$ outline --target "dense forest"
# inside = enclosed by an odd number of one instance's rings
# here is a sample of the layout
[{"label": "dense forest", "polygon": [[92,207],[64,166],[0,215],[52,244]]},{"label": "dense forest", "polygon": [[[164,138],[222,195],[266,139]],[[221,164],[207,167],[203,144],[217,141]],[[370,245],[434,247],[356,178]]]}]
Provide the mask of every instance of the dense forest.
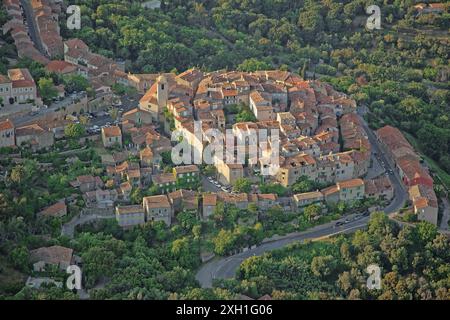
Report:
[{"label": "dense forest", "polygon": [[[333,84],[337,89],[352,95],[360,103],[370,107],[369,120],[374,129],[386,123],[394,125],[409,133],[413,143],[418,142],[418,147],[448,173],[439,171],[444,183],[450,186],[450,136],[448,64],[450,13],[418,15],[413,0],[380,1],[350,0],[297,1],[289,0],[209,0],[197,1],[167,0],[162,2],[161,9],[142,9],[140,1],[104,0],[76,0],[68,2],[82,6],[82,29],[76,32],[63,29],[66,24],[62,20],[63,34],[66,38],[79,37],[89,44],[92,49],[107,56],[124,60],[129,71],[145,73],[179,71],[195,66],[207,70],[227,68],[250,71],[260,69],[279,68],[298,72],[307,78],[318,77]],[[376,3],[381,7],[382,29],[371,31],[364,28],[368,15],[364,12],[367,5]]]}]

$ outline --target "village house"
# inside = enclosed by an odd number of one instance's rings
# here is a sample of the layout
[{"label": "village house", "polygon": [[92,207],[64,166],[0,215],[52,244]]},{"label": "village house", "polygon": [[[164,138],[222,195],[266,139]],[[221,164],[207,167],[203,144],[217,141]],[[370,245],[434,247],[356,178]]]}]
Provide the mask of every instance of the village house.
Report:
[{"label": "village house", "polygon": [[145,212],[143,206],[139,205],[131,205],[127,206],[117,206],[115,211],[116,219],[119,225],[123,228],[127,228],[132,227],[137,225],[141,225],[145,224]]},{"label": "village house", "polygon": [[95,190],[86,192],[83,196],[87,207],[106,208],[112,208],[117,200],[118,198],[118,194],[117,190],[104,190],[99,189]]},{"label": "village house", "polygon": [[421,184],[429,186],[433,186],[433,180],[427,171],[418,161],[412,160],[407,157],[398,160],[398,168],[400,176],[405,186],[411,186]]},{"label": "village house", "polygon": [[276,194],[250,194],[248,198],[249,198],[249,202],[255,203],[259,210],[267,210],[277,205],[278,205],[277,200],[278,198]]},{"label": "village house", "polygon": [[151,113],[147,111],[142,109],[135,108],[125,113],[122,116],[122,122],[126,121],[131,122],[134,126],[138,126],[150,124],[152,123],[152,117]]},{"label": "village house", "polygon": [[103,127],[102,130],[102,138],[103,146],[106,148],[110,148],[117,145],[121,147],[122,145],[122,133],[120,127],[116,126],[111,126],[109,127]]},{"label": "village house", "polygon": [[187,70],[176,76],[176,80],[179,84],[184,86],[194,88],[192,89],[197,90],[198,85],[203,78],[203,73],[201,70],[194,68]]},{"label": "village house", "polygon": [[317,181],[321,183],[330,183],[347,180],[354,178],[354,162],[352,158],[349,154],[343,153],[337,153],[324,156],[320,156],[317,160]]},{"label": "village house", "polygon": [[159,195],[155,196],[143,197],[143,206],[145,210],[147,218],[147,221],[161,221],[165,222],[167,226],[170,226],[171,224],[173,214],[173,210],[167,195]]},{"label": "village house", "polygon": [[312,180],[316,180],[317,176],[316,164],[316,160],[308,154],[300,154],[296,156],[290,157],[285,159],[284,163],[280,163],[280,169],[276,176],[277,181],[285,187],[289,187],[293,185],[301,176],[306,176]]},{"label": "village house", "polygon": [[173,213],[175,214],[185,210],[190,211],[198,211],[198,197],[197,192],[183,189],[178,190],[168,194],[168,197],[173,209]]},{"label": "village house", "polygon": [[441,14],[446,11],[445,10],[445,6],[447,6],[443,3],[419,3],[415,5],[414,6],[415,11],[416,9],[418,15],[427,14]]},{"label": "village house", "polygon": [[178,166],[173,168],[173,172],[177,180],[183,182],[187,184],[197,181],[199,177],[200,171],[197,165],[187,165],[185,166]]},{"label": "village house", "polygon": [[26,103],[35,102],[40,105],[40,100],[37,96],[37,91],[35,82],[30,73],[28,69],[8,69],[8,77],[0,75],[0,96],[3,101],[3,105],[13,105],[19,103]]},{"label": "village house", "polygon": [[37,272],[44,271],[46,266],[49,265],[55,266],[64,271],[72,264],[73,258],[73,249],[60,246],[53,246],[49,247],[43,247],[30,251],[30,260],[33,264],[33,270]]},{"label": "village house", "polygon": [[14,124],[9,119],[0,122],[0,148],[7,147],[14,147],[15,145],[15,135]]},{"label": "village house", "polygon": [[0,74],[0,100],[1,106],[10,105],[14,103],[16,99],[12,96],[13,92],[12,86],[12,82],[9,78],[5,76]]},{"label": "village house", "polygon": [[238,179],[243,178],[244,176],[244,172],[243,165],[241,164],[229,164],[222,161],[216,164],[217,174],[217,178],[219,182],[225,185],[234,185]]},{"label": "village house", "polygon": [[426,221],[435,225],[437,225],[438,219],[438,208],[436,205],[432,204],[428,198],[424,197],[421,197],[414,200],[413,203],[414,212],[417,216],[418,221]]},{"label": "village house", "polygon": [[250,95],[249,101],[250,103],[250,108],[258,121],[274,120],[276,117],[272,105],[272,100],[269,94],[263,92],[257,91],[253,91]]},{"label": "village house", "polygon": [[406,139],[403,135],[400,130],[391,126],[387,125],[375,131],[378,141],[379,141],[384,153],[388,155],[388,157],[393,164],[398,167],[400,159],[404,158],[408,158],[412,161],[419,161],[420,159],[415,152],[413,148]]},{"label": "village house", "polygon": [[95,177],[91,175],[83,175],[77,177],[76,180],[70,183],[72,187],[77,188],[83,193],[84,193],[98,189],[102,189],[104,186],[103,182],[100,177],[97,176]]},{"label": "village house", "polygon": [[152,175],[152,181],[154,185],[158,187],[160,191],[164,193],[168,193],[176,190],[176,178],[173,173],[161,173],[163,174]]},{"label": "village house", "polygon": [[25,126],[17,127],[15,131],[16,143],[17,146],[21,146],[27,144],[34,150],[39,150],[51,147],[54,143],[54,134],[50,131],[43,128],[37,124],[31,124]]},{"label": "village house", "polygon": [[295,127],[296,125],[296,118],[289,112],[279,112],[275,115],[277,116],[276,119],[280,124],[281,125],[289,125]]},{"label": "village house", "polygon": [[67,213],[67,208],[66,204],[62,201],[48,207],[37,213],[37,216],[42,217],[62,217],[66,215]]},{"label": "village house", "polygon": [[131,199],[130,198],[132,190],[132,185],[127,181],[128,182],[121,183],[118,190],[118,195],[122,201],[127,202]]},{"label": "village house", "polygon": [[206,219],[214,214],[215,209],[217,205],[217,201],[218,199],[217,194],[213,193],[203,193],[202,200],[202,216],[205,220]]},{"label": "village house", "polygon": [[139,154],[140,160],[140,166],[143,167],[152,167],[155,162],[156,158],[153,153],[152,149],[148,146],[140,150]]},{"label": "village house", "polygon": [[365,193],[364,187],[364,182],[363,180],[358,178],[359,179],[353,179],[339,182],[338,181],[336,185],[339,191],[339,197],[341,201],[348,201],[359,200],[363,198]]},{"label": "village house", "polygon": [[148,91],[150,87],[154,84],[159,76],[159,74],[128,74],[127,79],[128,85],[135,88],[139,93],[144,94]]},{"label": "village house", "polygon": [[49,73],[53,73],[61,75],[85,75],[81,69],[77,66],[71,63],[65,61],[57,60],[53,60],[46,65],[45,68]]},{"label": "village house", "polygon": [[298,194],[293,195],[293,203],[296,210],[300,210],[305,207],[312,204],[318,203],[322,203],[324,200],[324,196],[322,192],[318,191],[313,191],[315,192],[310,192]]},{"label": "village house", "polygon": [[417,216],[417,221],[426,221],[435,225],[437,225],[438,217],[438,200],[433,188],[427,185],[418,184],[410,187],[408,191],[409,195],[409,199],[411,200],[414,212]]},{"label": "village house", "polygon": [[248,207],[249,202],[248,195],[245,193],[236,193],[218,192],[217,195],[218,199],[222,202],[227,205],[233,205],[240,209],[247,209]]},{"label": "village house", "polygon": [[367,197],[387,200],[391,200],[394,195],[394,190],[389,178],[386,176],[382,176],[377,178],[364,181],[365,185],[365,193]]},{"label": "village house", "polygon": [[328,187],[320,191],[323,195],[324,199],[326,203],[336,203],[340,201],[340,191],[336,184],[332,186]]}]

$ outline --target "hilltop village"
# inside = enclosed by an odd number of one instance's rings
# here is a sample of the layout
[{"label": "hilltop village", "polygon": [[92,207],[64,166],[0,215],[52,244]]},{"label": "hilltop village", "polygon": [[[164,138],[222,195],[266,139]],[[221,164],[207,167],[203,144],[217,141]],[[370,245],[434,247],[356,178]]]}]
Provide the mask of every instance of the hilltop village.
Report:
[{"label": "hilltop village", "polygon": [[[93,52],[81,38],[62,39],[58,20],[64,7],[61,1],[33,0],[26,4],[18,0],[2,0],[10,19],[1,30],[13,39],[19,57],[29,65],[8,69],[6,74],[0,76],[0,180],[15,201],[31,189],[35,194],[22,202],[24,212],[37,221],[59,222],[57,234],[72,240],[82,228],[105,220],[112,221],[122,232],[149,225],[160,225],[177,230],[188,223],[187,215],[207,225],[214,221],[214,227],[225,225],[229,211],[236,215],[240,238],[224,248],[214,242],[220,228],[205,232],[207,240],[216,246],[199,252],[203,262],[215,255],[226,255],[258,245],[265,239],[278,234],[280,230],[294,232],[330,222],[337,228],[367,217],[373,211],[384,211],[402,223],[428,222],[437,226],[439,207],[433,179],[420,157],[399,129],[386,125],[375,131],[369,128],[355,100],[323,81],[304,79],[296,73],[283,70],[262,70],[250,72],[231,70],[205,71],[201,68],[191,68],[182,72],[137,74],[126,72],[124,63]],[[217,162],[212,165],[187,163],[175,166],[170,154],[178,141],[171,141],[171,132],[180,131],[193,151],[201,152],[212,142],[207,133],[208,129],[231,130],[236,138],[243,139],[252,132],[262,129],[279,131],[277,170],[271,175],[263,175],[262,170],[271,164],[259,159],[249,159],[249,147],[227,151],[234,154],[242,150],[246,157],[245,164]],[[63,271],[71,264],[82,264],[73,248],[59,245],[50,245],[32,249],[29,254],[35,276],[44,272],[49,264]],[[27,285],[39,288],[39,283],[30,278]],[[269,143],[266,153],[273,155],[275,146]],[[261,142],[256,138],[247,144],[260,146]],[[200,123],[200,137],[195,131],[195,122]]]}]

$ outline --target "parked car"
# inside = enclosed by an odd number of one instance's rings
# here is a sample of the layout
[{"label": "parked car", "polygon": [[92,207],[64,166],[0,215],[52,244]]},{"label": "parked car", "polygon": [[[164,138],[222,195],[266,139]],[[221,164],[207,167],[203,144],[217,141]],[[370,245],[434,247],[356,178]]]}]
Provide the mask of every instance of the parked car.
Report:
[{"label": "parked car", "polygon": [[334,226],[335,228],[341,226],[345,224],[345,223],[341,221],[337,221],[339,222],[336,222]]}]

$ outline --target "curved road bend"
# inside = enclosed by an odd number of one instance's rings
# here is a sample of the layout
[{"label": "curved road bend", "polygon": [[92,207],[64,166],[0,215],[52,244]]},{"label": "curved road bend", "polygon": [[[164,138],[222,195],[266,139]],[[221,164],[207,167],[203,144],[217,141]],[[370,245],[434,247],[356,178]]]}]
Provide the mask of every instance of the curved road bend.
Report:
[{"label": "curved road bend", "polygon": [[[235,277],[237,269],[244,260],[252,256],[259,256],[269,251],[281,248],[291,243],[301,241],[335,235],[345,233],[350,233],[365,227],[369,221],[369,217],[362,217],[339,227],[334,227],[336,222],[332,222],[317,226],[307,231],[293,234],[272,241],[268,240],[263,244],[253,249],[228,257],[214,259],[202,265],[196,274],[196,278],[204,289],[212,287],[213,279],[229,279]],[[387,214],[400,210],[407,199],[407,195],[400,178],[395,169],[390,164],[381,150],[374,134],[368,127],[364,120],[361,119],[365,130],[375,152],[380,156],[386,167],[395,173],[389,175],[391,182],[394,187],[394,197],[392,201],[384,210]]]}]

